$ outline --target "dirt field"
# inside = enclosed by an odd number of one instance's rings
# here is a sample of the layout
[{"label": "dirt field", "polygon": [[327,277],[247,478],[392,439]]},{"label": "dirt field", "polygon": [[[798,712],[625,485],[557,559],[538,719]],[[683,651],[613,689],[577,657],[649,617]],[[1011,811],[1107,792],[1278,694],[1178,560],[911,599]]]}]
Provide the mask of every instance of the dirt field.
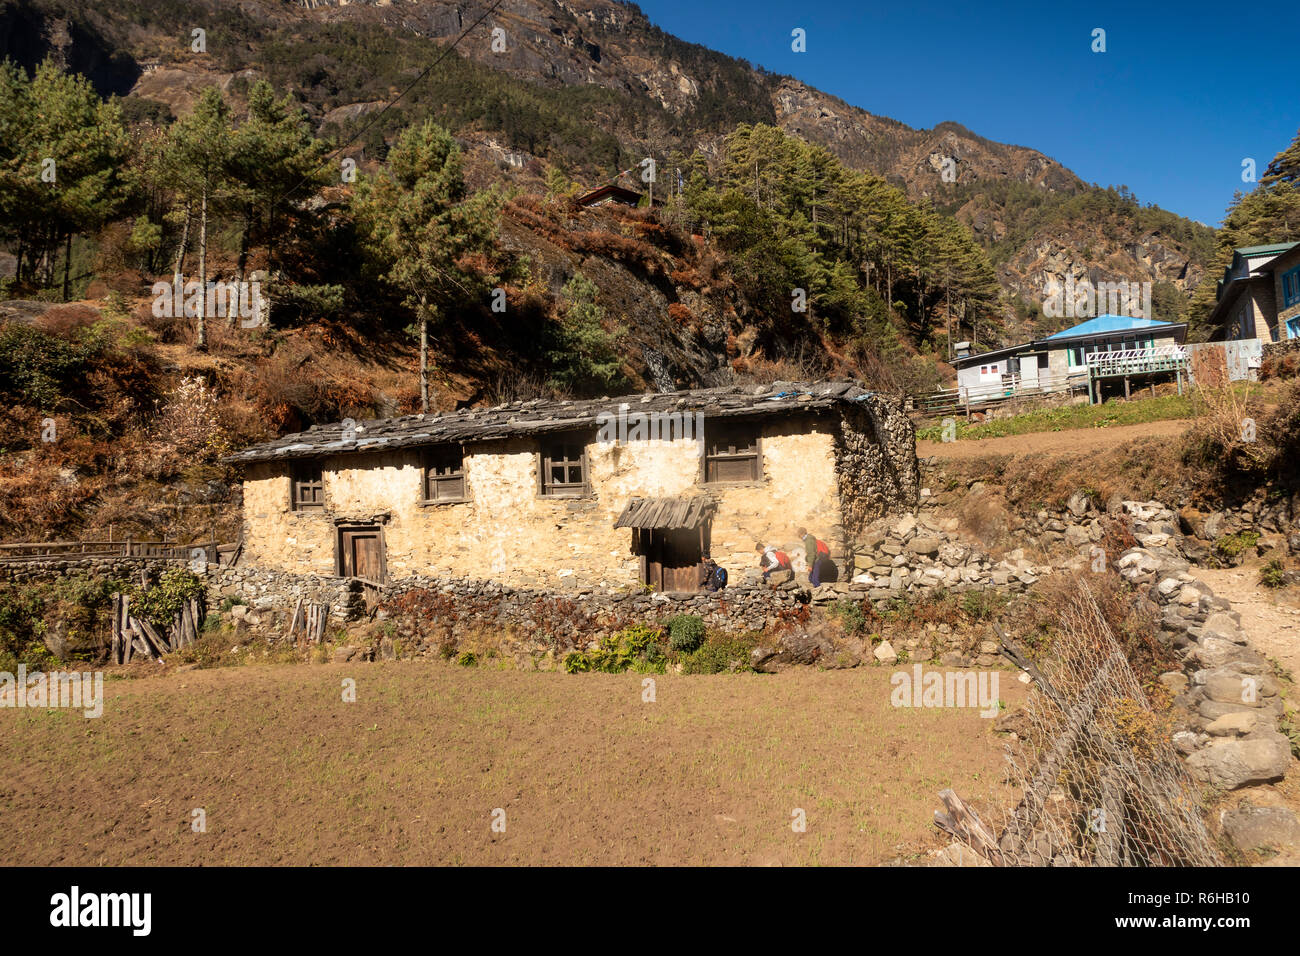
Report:
[{"label": "dirt field", "polygon": [[917,453],[919,457],[960,458],[973,458],[988,455],[1051,454],[1078,454],[1112,448],[1124,442],[1147,437],[1174,437],[1182,434],[1191,423],[1186,420],[1164,420],[1134,425],[1120,425],[1103,428],[1076,429],[951,442],[917,441]]},{"label": "dirt field", "polygon": [[[990,800],[1005,801],[1003,742],[976,710],[892,708],[889,668],[828,672],[797,670],[778,675],[658,676],[655,703],[643,703],[641,675],[571,675],[458,668],[450,664],[401,662],[387,664],[246,666],[106,682],[104,716],[94,720],[66,711],[0,709],[0,815],[10,865],[446,864],[876,864],[944,845],[930,821],[939,790],[951,786],[990,818]],[[1010,707],[1023,703],[1025,691],[1012,672],[1000,672],[998,695]],[[206,810],[207,833],[192,832],[192,810]],[[341,701],[345,678],[356,679],[357,702]],[[490,830],[495,808],[505,810],[505,833]],[[795,807],[806,812],[806,833],[792,831]]]}]

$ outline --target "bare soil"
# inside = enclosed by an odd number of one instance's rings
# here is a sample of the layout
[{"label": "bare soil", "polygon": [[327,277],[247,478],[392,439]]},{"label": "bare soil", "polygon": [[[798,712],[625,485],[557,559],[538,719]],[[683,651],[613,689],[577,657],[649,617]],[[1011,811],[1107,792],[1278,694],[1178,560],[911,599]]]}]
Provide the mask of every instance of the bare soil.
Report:
[{"label": "bare soil", "polygon": [[1293,682],[1300,682],[1300,599],[1294,587],[1273,591],[1259,585],[1259,566],[1254,563],[1248,566],[1228,569],[1196,568],[1193,574],[1210,585],[1216,594],[1229,600],[1242,617],[1242,627],[1252,643],[1263,655],[1274,660],[1289,673]]},{"label": "bare soil", "polygon": [[[396,662],[360,665],[263,665],[188,671],[106,683],[104,715],[96,720],[68,711],[0,709],[0,826],[8,836],[7,863],[20,865],[451,864],[874,864],[913,857],[945,843],[931,822],[941,788],[952,786],[988,820],[1015,800],[1005,785],[1004,744],[975,710],[893,708],[887,667],[830,672],[797,669],[778,675],[657,676],[655,703],[643,702],[642,675],[523,673],[438,663]],[[1009,708],[1023,703],[1026,691],[1011,672],[1000,672],[999,695]],[[343,703],[341,688],[348,678],[356,681],[356,703]],[[493,810],[505,811],[505,833],[491,830]],[[206,833],[191,828],[197,808],[206,813]],[[806,814],[806,832],[792,829],[797,808]]]}]

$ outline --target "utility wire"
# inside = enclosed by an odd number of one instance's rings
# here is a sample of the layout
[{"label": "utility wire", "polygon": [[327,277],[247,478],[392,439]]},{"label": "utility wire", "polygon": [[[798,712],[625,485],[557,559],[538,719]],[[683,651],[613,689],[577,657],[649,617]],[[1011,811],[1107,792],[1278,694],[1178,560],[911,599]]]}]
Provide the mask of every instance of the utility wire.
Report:
[{"label": "utility wire", "polygon": [[494,0],[485,11],[445,48],[439,56],[390,102],[383,107],[369,122],[350,139],[327,156],[300,181],[277,198],[276,205],[312,179],[316,172],[333,162],[341,153],[352,145],[378,123],[380,119],[441,63],[470,32],[480,24],[500,6],[503,0]]}]

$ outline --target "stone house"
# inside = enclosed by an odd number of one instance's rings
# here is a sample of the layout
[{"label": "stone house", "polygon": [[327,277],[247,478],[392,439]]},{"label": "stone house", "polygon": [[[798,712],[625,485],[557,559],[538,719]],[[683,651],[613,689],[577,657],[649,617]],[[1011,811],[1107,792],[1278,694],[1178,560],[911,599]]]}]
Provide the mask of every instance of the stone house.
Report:
[{"label": "stone house", "polygon": [[1215,330],[1210,339],[1242,340],[1256,338],[1265,344],[1278,343],[1300,338],[1300,242],[1283,242],[1235,249],[1232,260],[1216,288],[1216,303],[1207,323]]},{"label": "stone house", "polygon": [[441,414],[330,424],[242,450],[225,459],[244,466],[242,564],[280,572],[361,578],[383,583],[408,578],[482,578],[519,587],[569,589],[647,585],[663,592],[696,590],[702,555],[709,554],[734,575],[756,565],[755,541],[794,549],[800,524],[831,543],[834,555],[848,557],[855,535],[876,518],[915,507],[919,482],[913,429],[899,404],[847,381],[706,389],[586,401],[533,401]]}]

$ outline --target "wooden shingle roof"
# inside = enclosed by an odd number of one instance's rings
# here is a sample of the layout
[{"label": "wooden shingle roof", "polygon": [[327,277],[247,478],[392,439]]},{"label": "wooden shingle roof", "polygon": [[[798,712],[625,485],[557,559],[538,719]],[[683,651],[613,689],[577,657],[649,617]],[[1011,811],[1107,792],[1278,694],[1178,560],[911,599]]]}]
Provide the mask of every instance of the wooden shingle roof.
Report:
[{"label": "wooden shingle roof", "polygon": [[615,528],[669,529],[683,529],[692,530],[704,523],[716,508],[716,501],[706,496],[685,497],[652,497],[648,498],[632,497],[614,524]]},{"label": "wooden shingle roof", "polygon": [[416,415],[354,422],[347,437],[342,423],[331,423],[240,450],[221,459],[232,464],[331,455],[369,453],[407,447],[445,443],[476,443],[512,437],[598,428],[602,415],[619,416],[621,406],[627,405],[626,414],[645,413],[703,414],[706,418],[775,416],[829,410],[842,403],[862,401],[873,393],[850,379],[815,383],[778,383],[631,395],[588,400],[536,400],[440,414]]}]

